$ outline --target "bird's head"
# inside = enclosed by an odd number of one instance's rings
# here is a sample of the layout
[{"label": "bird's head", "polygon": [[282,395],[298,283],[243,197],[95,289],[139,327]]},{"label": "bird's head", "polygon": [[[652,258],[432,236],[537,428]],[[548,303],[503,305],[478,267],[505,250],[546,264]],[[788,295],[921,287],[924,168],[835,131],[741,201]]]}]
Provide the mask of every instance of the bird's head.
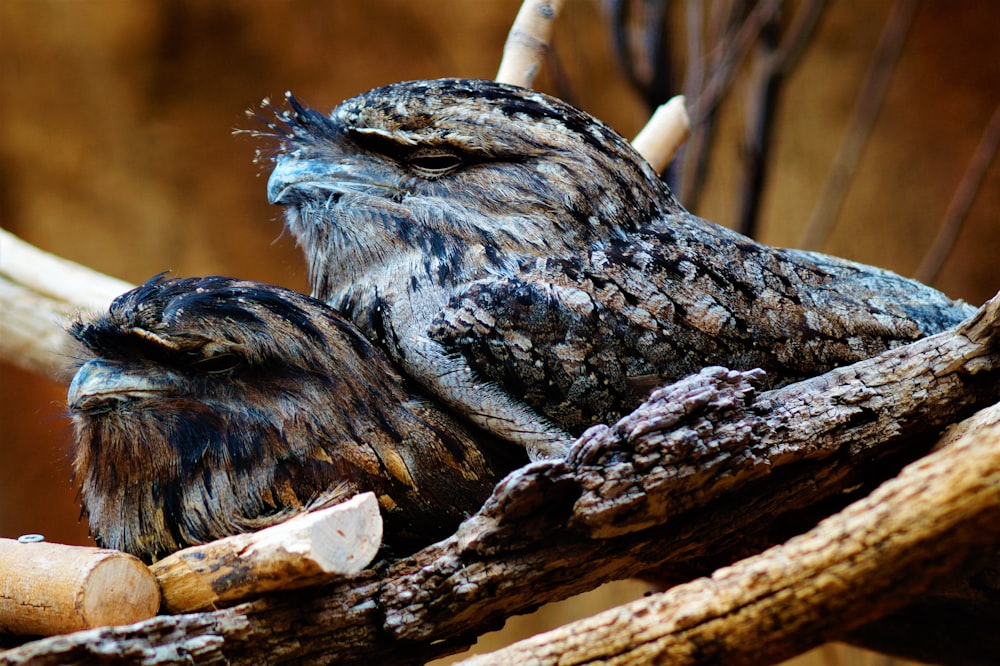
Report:
[{"label": "bird's head", "polygon": [[[412,509],[416,498],[437,499],[417,468],[421,452],[430,459],[426,474],[442,478],[439,455],[469,475],[478,494],[440,500],[456,507],[455,512],[475,510],[502,470],[486,474],[478,451],[461,460],[460,455],[473,445],[409,393],[387,359],[349,324],[321,302],[285,289],[222,277],[167,279],[158,277],[116,299],[106,314],[71,325],[70,333],[80,343],[82,362],[69,389],[68,402],[76,433],[74,468],[85,510],[99,543],[152,559],[182,547],[261,526],[316,503],[373,489],[388,508]],[[453,528],[456,516],[427,510],[436,520]],[[457,493],[459,484],[447,480],[442,494]],[[419,523],[422,504],[409,520]],[[453,444],[450,458],[440,451]]]},{"label": "bird's head", "polygon": [[336,436],[315,415],[323,412],[330,395],[343,395],[346,402],[364,402],[366,395],[349,395],[359,383],[332,371],[331,362],[344,347],[355,354],[369,349],[364,339],[325,315],[321,305],[292,292],[220,277],[167,280],[159,276],[117,298],[105,315],[72,324],[69,333],[81,344],[83,360],[67,393],[77,438],[74,467],[86,513],[99,543],[152,559],[185,545],[245,530],[258,518],[307,505],[323,490],[309,479],[345,474],[349,463],[319,454],[316,444],[296,434],[298,430],[310,430],[319,438]]},{"label": "bird's head", "polygon": [[567,246],[579,249],[618,235],[678,205],[654,171],[619,134],[593,117],[553,97],[518,87],[485,80],[442,79],[390,84],[345,101],[326,116],[305,107],[288,95],[289,110],[277,113],[278,122],[269,125],[282,144],[267,187],[270,203],[287,206],[287,224],[307,253],[316,294],[324,298],[337,284],[349,282],[353,268],[389,263],[406,252],[430,260],[423,270],[443,276],[459,271],[474,256],[489,270],[505,270],[524,260],[552,254]]}]

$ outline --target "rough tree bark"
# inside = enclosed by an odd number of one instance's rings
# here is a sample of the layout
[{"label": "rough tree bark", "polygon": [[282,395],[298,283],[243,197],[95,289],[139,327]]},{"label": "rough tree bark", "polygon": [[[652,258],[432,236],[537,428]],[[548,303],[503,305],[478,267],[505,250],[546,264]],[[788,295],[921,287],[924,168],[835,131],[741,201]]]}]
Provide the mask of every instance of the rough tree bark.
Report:
[{"label": "rough tree bark", "polygon": [[849,627],[858,627],[892,607],[901,606],[940,572],[968,559],[968,546],[992,546],[1000,518],[1000,424],[978,430],[912,464],[866,497],[782,545],[719,570],[712,575],[534,637],[495,652],[466,660],[471,665],[595,663],[643,664],[654,663],[686,664],[723,663],[733,666],[773,663],[813,646]]},{"label": "rough tree bark", "polygon": [[[464,648],[511,616],[592,588],[604,582],[654,571],[670,582],[684,581],[798,534],[927,452],[940,429],[997,400],[1000,390],[1000,298],[994,298],[963,326],[825,375],[776,390],[757,393],[759,371],[734,372],[716,367],[655,392],[639,410],[610,427],[598,426],[586,432],[566,459],[544,461],[519,469],[501,482],[479,513],[465,522],[454,536],[400,561],[384,561],[345,581],[291,593],[280,593],[214,612],[160,617],[130,626],[87,631],[33,642],[0,654],[0,663],[180,663],[193,658],[199,662],[268,663],[285,660],[349,663],[417,663]],[[949,531],[946,549],[927,554],[934,564],[924,578],[878,572],[902,586],[872,594],[854,587],[849,617],[818,613],[807,597],[792,599],[792,612],[819,618],[819,627],[783,638],[785,648],[770,646],[768,654],[788,654],[854,629],[857,616],[870,621],[910,600],[934,578],[1000,540],[996,492],[986,492],[963,522],[979,528]],[[871,535],[838,527],[832,551],[804,549],[797,553],[822,570],[828,557]],[[906,552],[911,542],[889,537],[863,546],[885,552]],[[884,503],[874,501],[852,521],[877,521]],[[760,584],[764,598],[782,587],[779,579]],[[765,615],[751,635],[759,641],[770,626]],[[907,473],[917,489],[929,481],[919,471]],[[739,616],[723,615],[719,632]],[[884,562],[912,563],[913,558],[888,558]],[[983,447],[995,457],[995,437]],[[757,645],[742,644],[752,660]],[[902,652],[905,644],[883,646]]]}]

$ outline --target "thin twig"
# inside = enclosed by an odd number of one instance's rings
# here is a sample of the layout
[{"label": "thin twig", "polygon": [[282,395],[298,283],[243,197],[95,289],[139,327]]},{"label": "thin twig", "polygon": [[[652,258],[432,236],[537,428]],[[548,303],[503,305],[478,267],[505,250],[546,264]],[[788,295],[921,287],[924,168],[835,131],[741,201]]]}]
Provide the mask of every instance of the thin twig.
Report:
[{"label": "thin twig", "polygon": [[875,49],[842,140],[814,211],[804,231],[799,246],[805,249],[816,249],[821,246],[831,231],[844,201],[846,192],[875,122],[888,89],[888,85],[919,4],[919,0],[896,0]]},{"label": "thin twig", "polygon": [[682,203],[695,207],[705,176],[705,166],[715,111],[730,88],[741,65],[754,47],[762,30],[775,16],[782,6],[782,0],[768,0],[758,4],[752,9],[733,34],[734,13],[727,17],[729,24],[719,39],[709,42],[721,56],[710,67],[712,74],[704,87],[693,101],[692,124],[697,130],[691,141],[692,149],[687,152],[684,165],[685,173],[681,196]]},{"label": "thin twig", "polygon": [[565,0],[524,0],[508,35],[504,48],[502,60],[496,77],[497,81],[525,87],[531,86],[543,62],[550,45],[554,23]]},{"label": "thin twig", "polygon": [[786,76],[793,70],[810,39],[826,4],[825,0],[808,0],[795,14],[788,28],[778,41],[778,16],[773,17],[762,32],[757,45],[757,53],[751,70],[743,146],[744,167],[741,176],[738,199],[735,230],[754,238],[760,213],[761,202],[766,185],[774,124],[774,116]]},{"label": "thin twig", "polygon": [[620,64],[629,83],[639,91],[649,108],[655,108],[664,103],[671,95],[673,88],[666,28],[666,17],[668,0],[604,0],[602,4],[605,22],[609,27],[613,51]]},{"label": "thin twig", "polygon": [[777,39],[778,25],[774,19],[762,33],[757,43],[755,56],[748,79],[749,90],[742,146],[742,168],[738,185],[737,208],[734,228],[741,233],[751,237],[755,234],[766,177],[768,156],[773,128],[774,112],[783,78],[776,63],[778,47]]},{"label": "thin twig", "polygon": [[796,67],[803,51],[808,44],[827,5],[826,0],[806,0],[796,13],[782,40],[775,58],[779,70],[784,76]]},{"label": "thin twig", "polygon": [[[700,49],[695,53],[688,53],[688,59],[698,59],[698,66],[693,66],[698,72],[697,86],[685,84],[685,95],[691,106],[693,133],[685,148],[678,192],[681,202],[692,210],[696,210],[701,191],[708,172],[708,153],[716,127],[716,107],[712,106],[708,111],[695,116],[694,109],[699,108],[699,101],[705,92],[705,73],[718,71],[727,47],[721,45],[732,43],[730,37],[736,29],[737,15],[733,1],[721,0],[712,7],[706,29],[706,34]],[[700,4],[699,0],[689,0],[689,11],[691,3]],[[688,23],[694,23],[695,17],[689,16]],[[694,47],[693,41],[688,41],[688,48]]]},{"label": "thin twig", "polygon": [[722,56],[696,103],[693,118],[695,122],[717,106],[731,86],[741,64],[746,58],[754,47],[762,30],[772,21],[782,5],[782,0],[767,0],[755,6],[729,41],[729,46],[723,51]]},{"label": "thin twig", "polygon": [[964,222],[1000,145],[1000,106],[998,106],[987,126],[949,205],[937,235],[915,274],[916,279],[926,283],[931,283],[935,280],[952,249]]}]

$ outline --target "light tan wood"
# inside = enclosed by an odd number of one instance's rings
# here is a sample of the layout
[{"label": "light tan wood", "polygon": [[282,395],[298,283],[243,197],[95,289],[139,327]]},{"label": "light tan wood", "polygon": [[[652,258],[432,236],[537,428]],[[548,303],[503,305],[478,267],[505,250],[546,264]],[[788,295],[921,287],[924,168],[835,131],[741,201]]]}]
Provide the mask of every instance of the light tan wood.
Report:
[{"label": "light tan wood", "polygon": [[129,624],[153,617],[160,606],[159,587],[147,567],[135,557],[118,551],[43,542],[21,543],[12,539],[0,539],[0,632],[35,635],[52,635],[103,626]]},{"label": "light tan wood", "polygon": [[500,65],[496,77],[497,81],[530,88],[548,52],[554,23],[564,3],[564,0],[524,0],[506,40]]},{"label": "light tan wood", "polygon": [[257,596],[269,591],[293,589],[356,573],[372,561],[381,543],[382,523],[376,498],[371,492],[358,495],[340,504],[294,517],[280,524],[252,533],[237,535],[179,551],[155,563],[151,568],[162,590],[164,611],[173,613],[193,611]]},{"label": "light tan wood", "polygon": [[0,274],[41,294],[81,309],[105,310],[113,298],[133,287],[129,283],[103,274],[79,264],[38,249],[7,231],[0,229]]},{"label": "light tan wood", "polygon": [[65,324],[76,310],[68,304],[46,297],[22,285],[10,281],[0,274],[0,347],[0,358],[26,370],[57,380],[68,380],[71,364],[71,339],[65,329]]},{"label": "light tan wood", "polygon": [[658,173],[662,173],[670,163],[676,153],[691,134],[690,119],[686,109],[684,96],[677,95],[658,107],[647,123],[632,142],[634,148]]},{"label": "light tan wood", "polygon": [[69,337],[65,330],[67,321],[78,312],[105,311],[116,296],[130,289],[133,285],[40,250],[7,231],[0,229],[0,312],[0,357],[22,368],[59,380],[66,380],[73,361]]}]

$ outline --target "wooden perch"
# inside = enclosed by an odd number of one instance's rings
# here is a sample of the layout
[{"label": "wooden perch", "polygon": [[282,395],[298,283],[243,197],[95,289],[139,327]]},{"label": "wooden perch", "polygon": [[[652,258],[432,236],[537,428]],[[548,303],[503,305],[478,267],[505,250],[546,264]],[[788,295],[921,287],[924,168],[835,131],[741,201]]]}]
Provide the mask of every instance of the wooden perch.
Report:
[{"label": "wooden perch", "polygon": [[994,547],[1000,534],[1000,426],[994,425],[973,432],[909,466],[868,496],[784,544],[715,572],[710,578],[703,578],[533,637],[497,651],[460,662],[469,666],[614,662],[620,664],[670,663],[675,665],[713,663],[754,666],[780,661],[843,634],[904,604],[929,586],[935,577],[961,563],[983,546]]},{"label": "wooden perch", "polygon": [[382,535],[382,520],[374,493],[368,492],[333,506],[294,517],[282,523],[253,533],[237,535],[206,544],[181,550],[155,563],[151,568],[161,588],[164,610],[173,613],[194,611],[261,595],[269,591],[295,589],[332,580],[336,576],[355,574],[371,562],[380,547]]},{"label": "wooden perch", "polygon": [[632,141],[633,146],[642,157],[659,173],[663,173],[677,152],[691,134],[690,121],[685,105],[685,97],[678,95],[659,106],[645,126]]},{"label": "wooden perch", "polygon": [[[759,373],[710,369],[656,392],[649,402],[615,426],[591,428],[566,459],[537,462],[516,471],[499,484],[480,512],[464,523],[455,535],[400,561],[383,562],[339,582],[259,599],[223,610],[158,618],[134,625],[43,639],[0,654],[0,663],[77,663],[128,662],[128,655],[161,654],[163,663],[180,663],[184,654],[251,664],[269,656],[349,663],[415,663],[463,649],[510,617],[611,581],[652,571],[681,582],[790,538],[866,490],[865,483],[891,477],[898,468],[926,453],[941,427],[996,401],[1000,391],[1000,359],[997,344],[999,297],[961,327],[801,383],[758,394],[755,385]],[[832,616],[820,636],[847,629]],[[876,505],[864,520],[877,523],[885,519]],[[986,524],[976,540],[1000,539]],[[799,649],[817,640],[802,634],[794,638]],[[955,553],[972,547],[954,540]],[[920,590],[919,579],[903,582]],[[800,612],[813,613],[805,599]]]},{"label": "wooden perch", "polygon": [[40,542],[22,543],[16,540],[0,538],[0,632],[33,635],[48,635],[73,632],[100,626],[128,624],[154,617],[160,605],[160,593],[155,579],[145,565],[133,556],[117,551]]},{"label": "wooden perch", "polygon": [[0,357],[24,368],[58,380],[65,380],[72,361],[68,353],[70,339],[65,330],[66,319],[79,311],[106,311],[113,298],[134,286],[41,250],[0,228],[0,312]]},{"label": "wooden perch", "polygon": [[522,5],[513,23],[504,46],[503,54],[496,78],[500,82],[530,88],[548,52],[554,23],[563,5],[565,0],[525,0]]},{"label": "wooden perch", "polygon": [[[989,666],[995,663],[995,655],[1000,654],[1000,604],[1000,556],[994,556],[987,566],[981,569],[972,564],[956,568],[952,575],[935,583],[915,601],[903,608],[855,630],[842,639],[876,651],[895,653],[917,661]],[[939,449],[976,434],[978,430],[1000,428],[1000,402],[948,428],[935,447]]]}]

